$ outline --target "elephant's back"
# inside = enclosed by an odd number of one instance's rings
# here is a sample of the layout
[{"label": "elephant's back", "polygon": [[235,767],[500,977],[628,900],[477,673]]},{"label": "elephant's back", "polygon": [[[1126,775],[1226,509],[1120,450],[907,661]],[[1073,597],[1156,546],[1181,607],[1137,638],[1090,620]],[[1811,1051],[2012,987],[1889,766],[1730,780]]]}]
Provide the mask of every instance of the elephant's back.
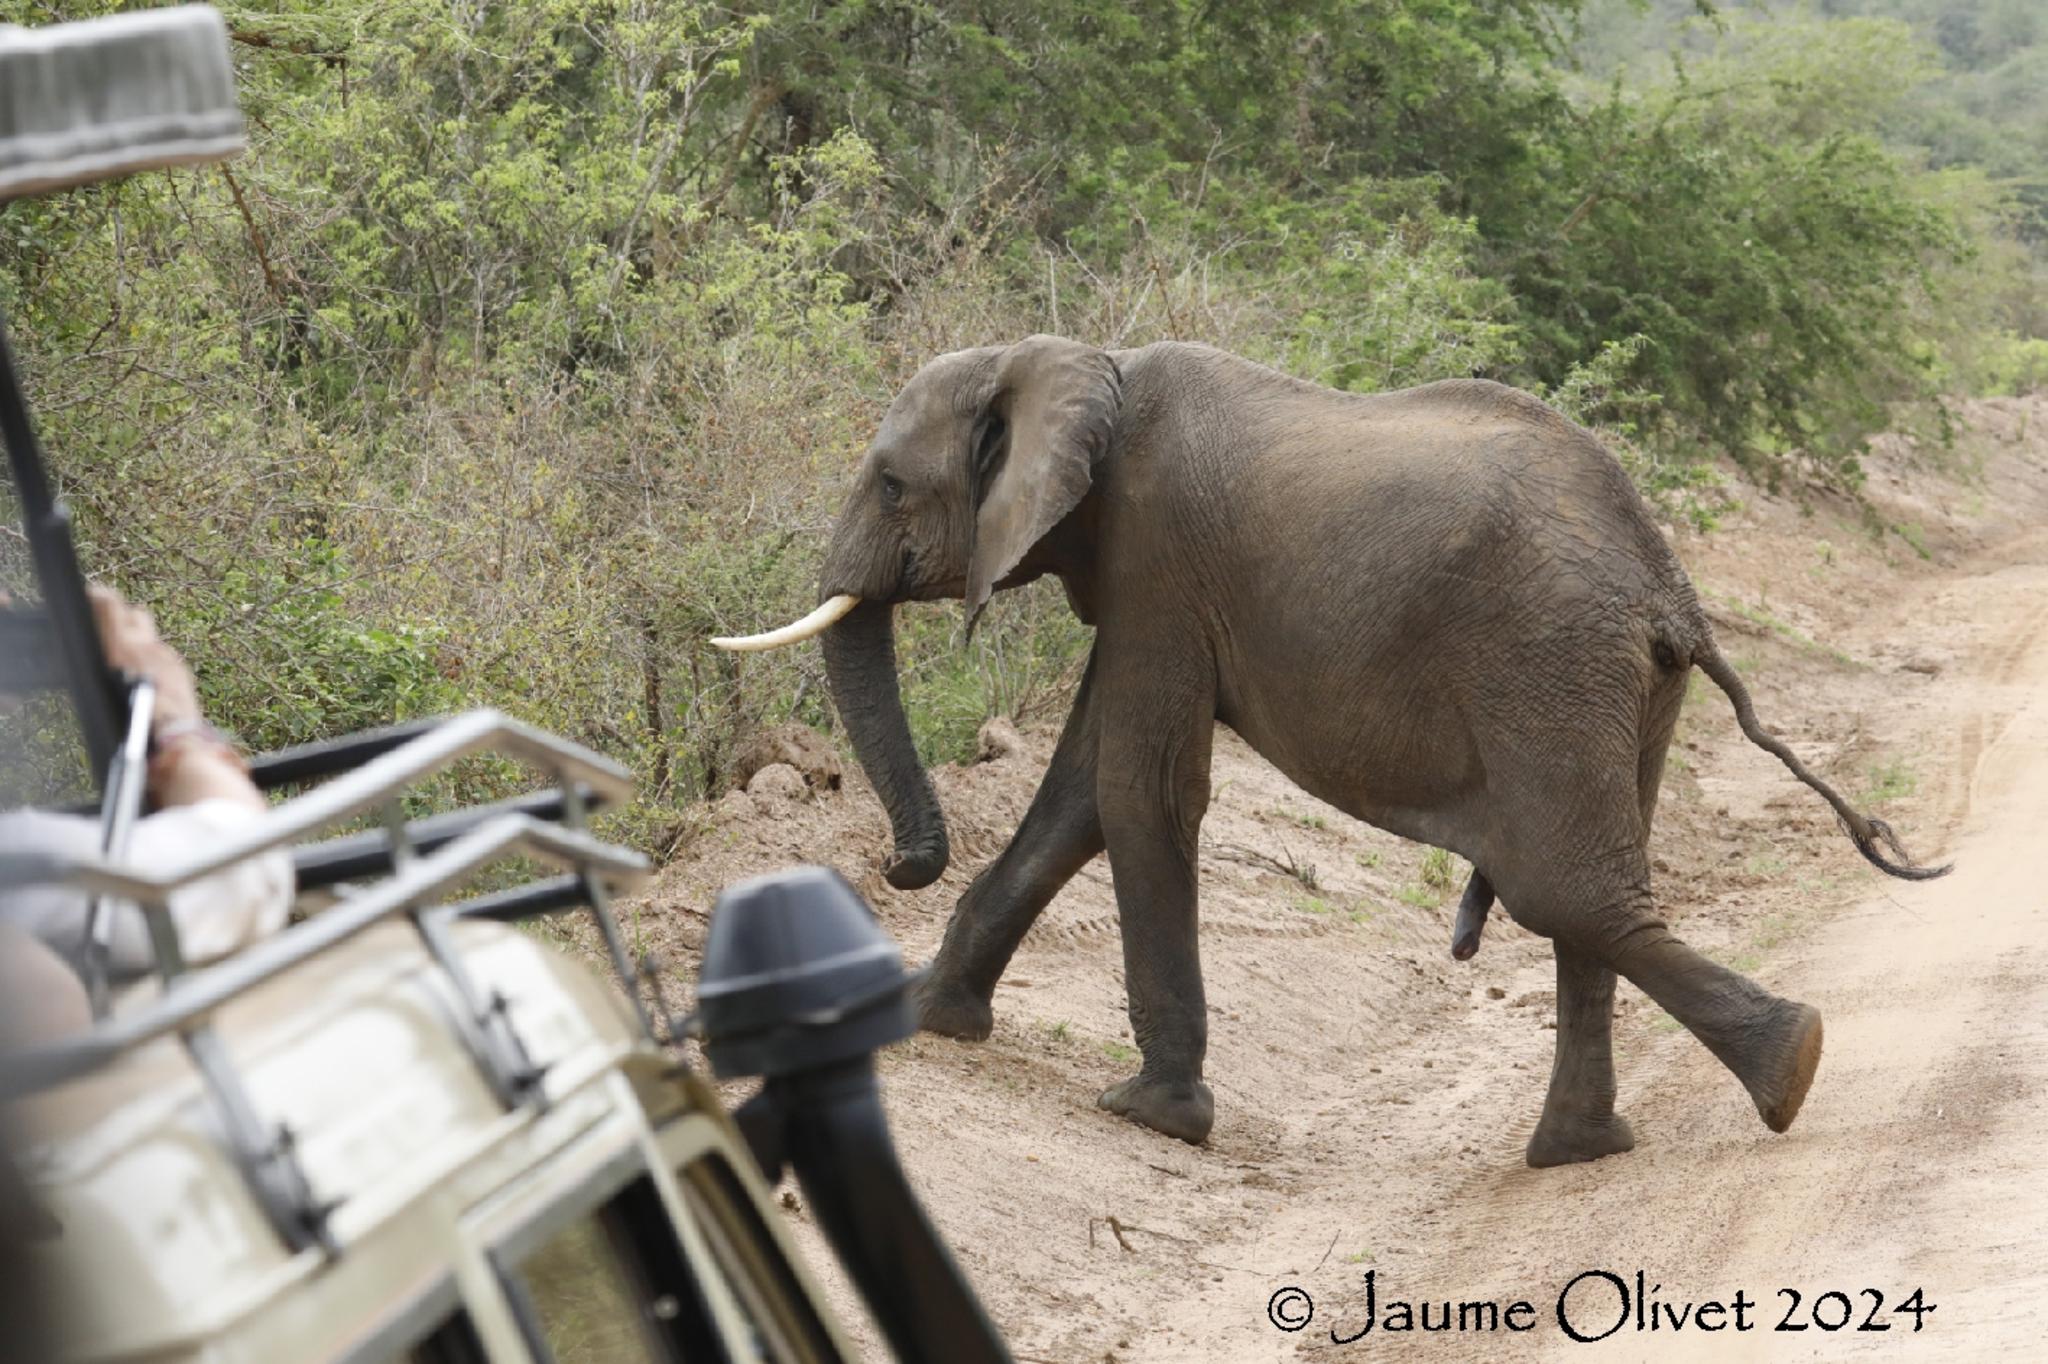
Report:
[{"label": "elephant's back", "polygon": [[[1235,483],[1242,493],[1232,561],[1268,566],[1232,592],[1234,617],[1271,623],[1295,645],[1319,637],[1324,667],[1386,673],[1403,668],[1427,676],[1493,665],[1500,653],[1568,630],[1585,652],[1646,646],[1651,623],[1697,610],[1682,570],[1626,473],[1597,439],[1525,393],[1480,381],[1453,382],[1319,407],[1250,432]],[[1280,582],[1290,605],[1275,609]]]},{"label": "elephant's back", "polygon": [[1384,394],[1351,394],[1323,388],[1207,347],[1164,343],[1118,356],[1125,373],[1125,432],[1112,498],[1148,547],[1129,556],[1133,568],[1163,570],[1187,588],[1192,577],[1239,616],[1286,622],[1300,611],[1329,628],[1368,635],[1426,629],[1432,617],[1500,626],[1586,608],[1637,615],[1697,611],[1685,576],[1625,471],[1597,438],[1530,394],[1486,380],[1450,380]]},{"label": "elephant's back", "polygon": [[1347,402],[1298,403],[1247,442],[1243,472],[1250,523],[1271,534],[1297,516],[1317,571],[1338,575],[1370,569],[1438,575],[1500,605],[1532,610],[1582,597],[1661,602],[1686,580],[1627,472],[1595,436],[1527,393],[1483,380],[1452,380],[1382,395],[1347,395]]}]

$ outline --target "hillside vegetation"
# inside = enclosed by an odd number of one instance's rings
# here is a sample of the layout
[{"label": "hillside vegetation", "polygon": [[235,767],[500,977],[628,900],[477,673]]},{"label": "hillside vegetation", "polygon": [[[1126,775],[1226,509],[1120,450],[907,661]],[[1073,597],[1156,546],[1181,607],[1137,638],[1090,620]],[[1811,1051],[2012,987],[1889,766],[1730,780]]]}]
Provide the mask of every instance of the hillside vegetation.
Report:
[{"label": "hillside vegetation", "polygon": [[[1942,444],[1945,396],[2048,382],[2042,68],[2048,33],[2031,0],[1868,0],[1766,10],[1657,0],[1290,0],[1254,7],[1139,0],[701,4],[666,0],[299,0],[227,6],[253,145],[230,166],[164,173],[0,210],[0,295],[93,570],[149,603],[198,666],[213,713],[258,748],[469,704],[497,704],[631,762],[649,789],[632,835],[660,853],[759,726],[789,718],[832,724],[814,650],[733,659],[701,641],[788,618],[811,604],[816,561],[844,480],[892,391],[934,353],[1046,330],[1121,347],[1172,337],[1210,341],[1328,384],[1367,391],[1474,373],[1529,387],[1607,431],[1647,492],[1705,523],[1724,460],[1760,479],[1857,485],[1860,441],[1901,425]],[[907,704],[928,757],[960,757],[982,718],[1056,700],[1087,639],[1054,590],[1011,596],[963,648],[957,610],[906,611]],[[109,7],[0,0],[0,22],[45,23]]]}]

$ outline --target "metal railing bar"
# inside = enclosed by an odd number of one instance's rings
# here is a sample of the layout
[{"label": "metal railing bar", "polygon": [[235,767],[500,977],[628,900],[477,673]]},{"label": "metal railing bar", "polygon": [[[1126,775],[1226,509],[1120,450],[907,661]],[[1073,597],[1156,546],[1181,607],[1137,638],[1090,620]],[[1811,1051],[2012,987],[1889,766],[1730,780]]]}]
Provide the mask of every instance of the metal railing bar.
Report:
[{"label": "metal railing bar", "polygon": [[506,923],[572,910],[588,908],[584,878],[575,874],[567,874],[486,894],[436,911],[454,919],[475,919]]},{"label": "metal railing bar", "polygon": [[605,799],[622,802],[630,797],[631,779],[625,768],[579,746],[533,729],[496,711],[481,710],[454,717],[430,732],[256,818],[247,829],[191,854],[182,862],[158,872],[123,866],[106,859],[24,855],[0,859],[0,879],[20,884],[60,882],[91,891],[127,896],[145,904],[160,904],[171,891],[271,849],[299,842],[312,832],[348,820],[379,804],[392,793],[476,752],[489,751],[520,759],[564,782],[578,782]]},{"label": "metal railing bar", "polygon": [[[624,941],[615,918],[610,912],[609,898],[606,889],[588,867],[577,868],[585,883],[585,894],[593,911],[593,916],[622,987],[628,995],[636,1017],[649,1039],[659,1039],[642,995],[640,975],[625,948]],[[587,826],[588,804],[580,787],[565,791],[564,826],[581,833]]]},{"label": "metal railing bar", "polygon": [[[301,892],[328,887],[347,880],[388,874],[392,868],[389,834],[385,831],[371,830],[293,848],[297,887]],[[485,805],[464,808],[408,822],[406,835],[413,846],[423,852],[437,849],[465,831],[503,813],[524,814],[544,822],[563,823],[564,797],[560,790],[544,790]]]},{"label": "metal railing bar", "polygon": [[471,1056],[499,1101],[508,1111],[529,1102],[545,1108],[547,1098],[540,1083],[545,1070],[535,1066],[530,1053],[509,1020],[509,1000],[495,989],[487,996],[479,989],[461,953],[456,948],[448,931],[449,919],[435,911],[416,908],[408,915],[427,954],[443,972],[459,1003],[456,1023]]},{"label": "metal railing bar", "polygon": [[[155,712],[156,688],[153,680],[138,680],[130,694],[127,732],[105,776],[101,820],[100,854],[110,859],[123,859],[144,803],[149,746]],[[84,980],[93,1019],[103,1018],[107,1012],[113,922],[127,903],[123,898],[102,893],[89,900],[83,932]],[[148,922],[159,969],[169,976],[183,967],[174,930],[166,932],[168,915],[151,915]]]},{"label": "metal railing bar", "polygon": [[375,757],[395,749],[444,723],[449,716],[437,716],[359,732],[338,738],[307,743],[250,758],[250,778],[262,789],[317,780],[358,766]]},{"label": "metal railing bar", "polygon": [[207,1025],[186,1028],[182,1038],[188,1055],[208,1091],[221,1128],[242,1175],[282,1243],[293,1253],[316,1245],[331,1258],[340,1250],[329,1229],[328,1218],[339,1202],[324,1203],[314,1195],[296,1155],[296,1139],[288,1127],[268,1125],[259,1114],[220,1037]]},{"label": "metal railing bar", "polygon": [[181,976],[153,1002],[113,1018],[84,1036],[20,1053],[0,1066],[0,1101],[6,1101],[86,1074],[126,1051],[206,1018],[225,1003],[380,922],[436,895],[488,863],[511,853],[526,853],[562,866],[603,874],[615,889],[631,889],[644,881],[652,869],[641,855],[522,815],[505,815],[460,837],[436,853],[416,859],[394,876],[277,935],[208,967]]}]

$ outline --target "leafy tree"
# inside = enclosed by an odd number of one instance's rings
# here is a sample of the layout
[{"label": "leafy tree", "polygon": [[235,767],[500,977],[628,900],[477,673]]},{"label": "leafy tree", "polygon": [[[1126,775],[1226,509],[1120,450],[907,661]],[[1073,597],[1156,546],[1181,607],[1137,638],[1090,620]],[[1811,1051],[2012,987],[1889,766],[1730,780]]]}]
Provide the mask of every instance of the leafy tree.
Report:
[{"label": "leafy tree", "polygon": [[1666,399],[1671,418],[1733,450],[1765,453],[1803,447],[1850,453],[1856,439],[1886,423],[1888,401],[1926,393],[1929,377],[1909,326],[1913,301],[1928,289],[1932,270],[1968,259],[1971,239],[1936,183],[1922,180],[1866,131],[1931,66],[1931,57],[1901,24],[1857,20],[1829,25],[1825,35],[1792,23],[1749,29],[1722,55],[1679,68],[1670,83],[1641,92],[1619,84],[1554,146],[1539,202],[1548,215],[1503,244],[1503,263],[1528,312],[1537,373],[1558,375],[1606,341],[1640,334],[1639,374]]}]

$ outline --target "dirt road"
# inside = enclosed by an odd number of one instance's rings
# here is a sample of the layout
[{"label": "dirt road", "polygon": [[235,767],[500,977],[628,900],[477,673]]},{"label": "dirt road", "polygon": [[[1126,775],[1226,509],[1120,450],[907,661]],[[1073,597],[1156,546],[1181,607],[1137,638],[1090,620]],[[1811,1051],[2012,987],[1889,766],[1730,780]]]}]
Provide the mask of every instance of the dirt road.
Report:
[{"label": "dirt road", "polygon": [[[1132,1069],[1113,896],[1101,860],[1082,871],[1029,936],[997,996],[997,1033],[978,1047],[921,1036],[884,1057],[888,1102],[911,1175],[1023,1361],[1244,1363],[1404,1354],[1468,1358],[2042,1357],[2048,1309],[2048,576],[2048,401],[1979,411],[1981,473],[1952,483],[1874,459],[1869,501],[1889,531],[1874,539],[1856,507],[1755,500],[1712,536],[1678,535],[1679,549],[1767,723],[1856,800],[1890,817],[1916,852],[1956,860],[1951,879],[1917,887],[1884,880],[1859,861],[1819,801],[1743,740],[1711,687],[1688,700],[1653,840],[1660,901],[1682,937],[1825,1014],[1827,1050],[1805,1110],[1789,1135],[1767,1133],[1738,1085],[1647,999],[1623,984],[1616,1027],[1622,1109],[1635,1123],[1637,1150],[1589,1166],[1530,1172],[1520,1158],[1547,1080],[1555,1024],[1549,948],[1497,914],[1475,962],[1448,957],[1450,908],[1462,870],[1310,801],[1230,735],[1220,733],[1202,852],[1202,937],[1219,1126],[1202,1149],[1166,1140],[1095,1110],[1095,1094]],[[929,955],[955,898],[1016,825],[1051,747],[1043,725],[998,759],[936,774],[956,845],[954,867],[928,892],[894,894],[873,874],[885,829],[871,794],[734,793],[641,908],[643,928],[687,964],[717,885],[794,860],[830,861],[864,888],[912,960]],[[1585,1270],[1606,1270],[1672,1308],[1745,1294],[1747,1333],[1622,1329],[1597,1346],[1570,1341],[1553,1315],[1560,1289]],[[1392,1300],[1530,1302],[1534,1329],[1330,1339],[1362,1326],[1367,1271],[1384,1321]],[[1596,1335],[1615,1318],[1615,1289],[1596,1279],[1574,1291],[1574,1326]],[[1267,1317],[1273,1294],[1290,1286],[1315,1304],[1301,1331],[1281,1331]],[[1774,1332],[1791,1302],[1778,1289],[1798,1291],[1800,1320],[1852,1318],[1842,1331]],[[1920,1289],[1925,1326],[1893,1310]],[[821,1251],[798,1199],[797,1232]]]},{"label": "dirt road", "polygon": [[[1942,1359],[2031,1358],[2048,1348],[2048,884],[2048,535],[2036,535],[1934,593],[1977,631],[1969,668],[1943,691],[1949,771],[1941,787],[1959,827],[1950,879],[1911,891],[1882,888],[1803,939],[1772,975],[1775,987],[1818,1005],[1828,1022],[1825,1076],[1789,1139],[1769,1139],[1734,1105],[1699,1106],[1722,1078],[1700,1049],[1635,1071],[1631,1107],[1645,1143],[1631,1158],[1565,1174],[1503,1170],[1461,1192],[1450,1234],[1400,1279],[1411,1292],[1528,1299],[1544,1310],[1528,1353],[1545,1358],[1838,1358],[1859,1354]],[[1739,1288],[1758,1304],[1750,1335],[1638,1333],[1631,1324],[1593,1348],[1567,1338],[1553,1320],[1557,1292],[1581,1271],[1606,1268],[1631,1282],[1640,1268],[1665,1303],[1730,1300]],[[1611,1284],[1587,1282],[1570,1298],[1575,1330],[1597,1336],[1615,1323],[1620,1296]],[[1915,1315],[1894,1310],[1917,1290],[1934,1307],[1914,1334]],[[1832,1289],[1850,1303],[1816,1301]]]}]

